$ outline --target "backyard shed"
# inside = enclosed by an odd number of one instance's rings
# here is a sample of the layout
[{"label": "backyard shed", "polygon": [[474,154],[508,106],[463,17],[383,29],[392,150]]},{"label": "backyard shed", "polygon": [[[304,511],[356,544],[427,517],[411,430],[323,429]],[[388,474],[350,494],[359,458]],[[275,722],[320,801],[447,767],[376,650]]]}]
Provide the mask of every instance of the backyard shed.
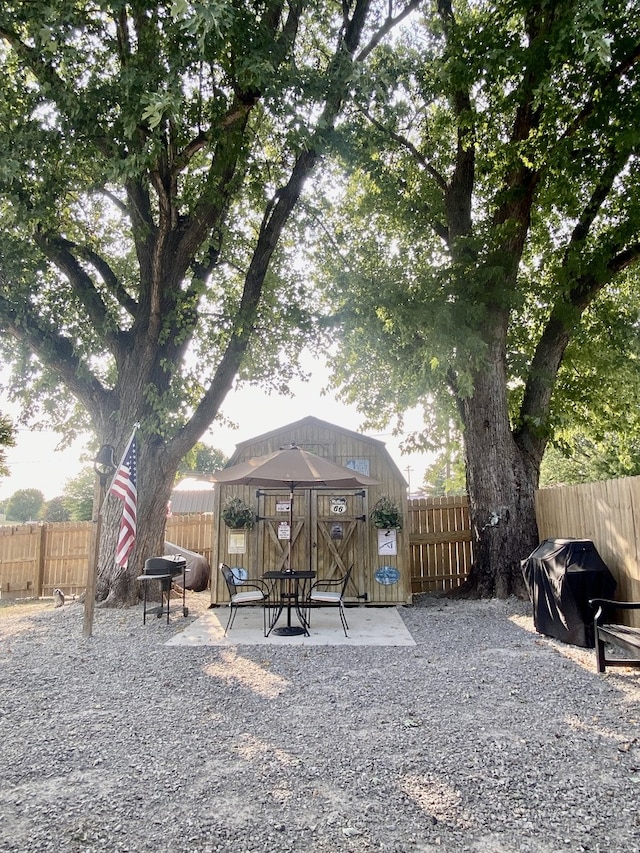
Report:
[{"label": "backyard shed", "polygon": [[[289,490],[220,484],[216,489],[217,540],[214,544],[215,566],[221,562],[246,570],[250,576],[259,576],[266,570],[284,568],[290,541],[293,567],[314,570],[319,578],[339,577],[353,564],[352,578],[345,596],[347,602],[380,605],[406,603],[411,596],[408,532],[403,529],[379,529],[370,520],[371,510],[382,496],[388,497],[399,509],[406,524],[407,518],[407,483],[382,442],[310,416],[238,444],[229,462],[229,467],[292,445],[373,478],[380,484],[358,488],[296,488],[292,519],[289,524]],[[239,498],[251,507],[256,520],[252,527],[240,530],[228,528],[222,517],[222,510],[231,498]],[[229,599],[219,571],[213,571],[211,583],[212,603],[224,603]]]}]

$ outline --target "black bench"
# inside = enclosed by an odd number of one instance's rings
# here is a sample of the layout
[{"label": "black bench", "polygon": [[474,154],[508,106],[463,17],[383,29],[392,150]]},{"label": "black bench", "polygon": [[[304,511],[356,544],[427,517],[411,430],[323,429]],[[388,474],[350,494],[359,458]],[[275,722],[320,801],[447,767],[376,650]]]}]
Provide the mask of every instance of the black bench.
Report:
[{"label": "black bench", "polygon": [[[606,616],[614,610],[633,610],[640,609],[640,602],[625,602],[596,598],[589,601],[593,607],[597,608],[594,619],[594,630],[597,671],[601,673],[605,672],[606,666],[640,667],[640,629],[604,621]],[[605,642],[622,648],[636,657],[625,659],[605,656]]]}]

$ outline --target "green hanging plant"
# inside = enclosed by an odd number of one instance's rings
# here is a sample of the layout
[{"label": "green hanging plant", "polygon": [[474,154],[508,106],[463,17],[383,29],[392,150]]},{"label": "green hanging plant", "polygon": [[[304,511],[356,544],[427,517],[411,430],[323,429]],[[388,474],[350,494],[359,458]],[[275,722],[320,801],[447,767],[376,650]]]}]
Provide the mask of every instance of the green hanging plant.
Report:
[{"label": "green hanging plant", "polygon": [[374,526],[381,529],[402,529],[402,515],[398,506],[389,496],[382,496],[376,503],[371,512],[369,517]]},{"label": "green hanging plant", "polygon": [[255,516],[252,508],[239,497],[228,498],[221,512],[223,520],[228,527],[232,529],[248,529],[253,527],[255,522]]}]

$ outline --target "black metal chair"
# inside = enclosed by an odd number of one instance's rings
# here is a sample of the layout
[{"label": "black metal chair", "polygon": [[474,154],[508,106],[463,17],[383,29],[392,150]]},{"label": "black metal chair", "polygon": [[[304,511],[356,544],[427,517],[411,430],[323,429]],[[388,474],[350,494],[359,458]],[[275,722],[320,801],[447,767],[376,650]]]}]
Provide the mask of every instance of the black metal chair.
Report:
[{"label": "black metal chair", "polygon": [[230,615],[224,632],[225,636],[232,627],[238,608],[242,606],[261,604],[263,612],[263,634],[267,637],[267,610],[269,602],[268,591],[268,585],[260,579],[252,578],[243,578],[236,574],[228,565],[221,563],[219,567],[223,575],[229,594]]},{"label": "black metal chair", "polygon": [[348,636],[347,631],[349,626],[346,619],[344,605],[344,597],[346,589],[350,579],[353,568],[353,563],[341,578],[327,579],[319,579],[312,584],[306,602],[306,610],[307,614],[306,619],[308,627],[310,624],[310,611],[313,606],[338,606],[340,617],[346,638]]}]

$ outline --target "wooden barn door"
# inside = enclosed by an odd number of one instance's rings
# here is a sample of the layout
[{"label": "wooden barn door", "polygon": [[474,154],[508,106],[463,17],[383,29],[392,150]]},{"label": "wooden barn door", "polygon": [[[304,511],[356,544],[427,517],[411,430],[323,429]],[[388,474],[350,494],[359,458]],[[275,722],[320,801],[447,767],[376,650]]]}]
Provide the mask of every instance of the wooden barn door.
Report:
[{"label": "wooden barn door", "polygon": [[307,490],[297,489],[294,495],[293,510],[293,522],[289,531],[289,505],[290,497],[288,491],[260,491],[258,503],[258,569],[260,573],[266,570],[280,570],[288,568],[289,535],[291,539],[291,567],[295,569],[309,569],[311,554],[309,531],[309,494]]},{"label": "wooden barn door", "polygon": [[[319,578],[340,577],[353,563],[354,569],[347,597],[353,599],[366,591],[365,571],[369,563],[367,525],[367,499],[365,490],[342,490],[338,492],[319,490],[297,489],[294,496],[293,521],[291,532],[291,566],[295,569],[313,569]],[[289,493],[260,491],[258,505],[258,571],[287,568],[289,541],[282,536],[289,526]]]},{"label": "wooden barn door", "polygon": [[364,490],[339,491],[334,493],[318,490],[312,493],[312,567],[320,578],[330,579],[340,577],[353,565],[353,570],[349,586],[345,593],[345,598],[353,600],[367,592],[366,579],[366,570],[369,564],[367,525],[367,496]]}]

